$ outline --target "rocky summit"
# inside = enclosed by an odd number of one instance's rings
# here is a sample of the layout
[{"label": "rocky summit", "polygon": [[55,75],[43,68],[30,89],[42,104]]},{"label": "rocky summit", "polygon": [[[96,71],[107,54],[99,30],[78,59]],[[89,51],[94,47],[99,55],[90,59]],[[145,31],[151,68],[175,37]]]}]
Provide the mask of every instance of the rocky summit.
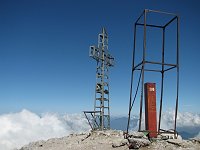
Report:
[{"label": "rocky summit", "polygon": [[113,130],[109,130],[105,131],[94,131],[86,133],[80,134],[72,134],[68,136],[60,138],[56,138],[50,139],[46,141],[40,141],[34,142],[22,147],[18,150],[126,150],[130,149],[151,150],[200,150],[200,140],[199,138],[195,138],[188,140],[182,140],[181,138],[175,139],[157,138],[159,139],[149,140],[143,133],[139,132],[132,132],[125,138],[123,131]]}]

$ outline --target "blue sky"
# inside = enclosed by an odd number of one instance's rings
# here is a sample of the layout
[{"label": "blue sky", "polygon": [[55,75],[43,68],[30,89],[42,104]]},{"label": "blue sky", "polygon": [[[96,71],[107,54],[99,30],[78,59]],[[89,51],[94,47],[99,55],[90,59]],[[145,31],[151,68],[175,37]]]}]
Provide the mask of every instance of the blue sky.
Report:
[{"label": "blue sky", "polygon": [[[198,0],[189,1],[187,0],[170,0],[166,1],[154,0],[144,0],[140,1],[132,0],[115,0],[105,1],[87,0],[83,1],[79,0],[56,0],[37,0],[21,1],[1,0],[0,3],[0,113],[14,112],[19,111],[24,108],[38,113],[43,112],[79,113],[84,110],[92,110],[93,106],[95,79],[95,71],[96,63],[88,55],[89,46],[97,43],[97,36],[102,27],[106,27],[109,37],[109,48],[116,61],[115,67],[110,69],[110,74],[111,110],[112,114],[127,114],[128,108],[132,56],[133,34],[133,24],[137,18],[145,8],[165,11],[179,14],[181,18],[180,27],[180,103],[179,110],[200,113],[199,109],[200,103],[199,96],[199,78],[200,74],[199,63],[199,58],[200,54],[199,49],[200,22],[199,17],[200,12]],[[169,102],[169,108],[173,107],[173,103]]]}]

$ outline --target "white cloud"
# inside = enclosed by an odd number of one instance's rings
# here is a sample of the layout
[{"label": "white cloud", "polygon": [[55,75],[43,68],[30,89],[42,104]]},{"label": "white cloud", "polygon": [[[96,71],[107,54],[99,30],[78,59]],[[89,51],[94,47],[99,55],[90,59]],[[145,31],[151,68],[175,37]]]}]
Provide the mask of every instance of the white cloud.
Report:
[{"label": "white cloud", "polygon": [[[46,113],[41,116],[27,110],[22,110],[21,112],[8,114],[0,115],[0,150],[10,150],[15,148],[19,148],[24,145],[30,142],[40,140],[45,140],[50,138],[66,136],[72,133],[79,133],[88,131],[90,128],[83,114],[69,114],[61,115],[49,113]],[[200,115],[186,112],[182,113],[178,113],[177,122],[177,128],[181,131],[186,131],[196,136],[200,137]],[[172,129],[174,124],[174,111],[166,111],[163,115],[161,127],[164,129]],[[132,121],[136,123],[131,125],[131,128],[138,129],[137,124],[138,120],[136,116],[132,117]],[[122,120],[125,125],[126,128],[127,120],[123,116]],[[142,124],[144,125],[144,121]],[[120,126],[124,124],[120,124]]]},{"label": "white cloud", "polygon": [[[200,127],[200,115],[198,114],[196,114],[188,112],[181,112],[183,113],[178,112],[177,117],[177,127],[179,128],[194,127],[192,128]],[[161,127],[163,127],[165,129],[173,129],[174,125],[174,111],[165,111],[167,112],[163,113],[162,118],[163,116],[161,123]]]},{"label": "white cloud", "polygon": [[[177,117],[177,128],[178,132],[183,133],[187,133],[189,137],[195,136],[200,137],[200,114],[196,114],[188,112],[181,112],[183,113],[178,112]],[[174,127],[174,111],[170,110],[163,112],[162,115],[161,125],[161,129],[168,130],[173,129]],[[142,118],[142,129],[145,129],[145,124],[144,120],[145,116],[143,113]],[[135,120],[133,121],[137,121],[137,126],[132,127],[131,129],[134,130],[138,130],[139,120]],[[157,117],[157,122],[158,120],[158,115]]]},{"label": "white cloud", "polygon": [[78,133],[82,132],[87,131],[90,129],[86,120],[83,115],[79,114],[72,114],[70,115],[68,114],[61,116],[54,114],[45,114],[41,117],[36,114],[31,112],[27,110],[22,110],[21,112],[17,113],[13,113],[2,115],[0,115],[0,149],[6,150],[10,150],[15,148],[19,148],[24,145],[27,144],[32,141],[43,140],[45,140],[49,138],[60,137],[69,135],[71,133]]}]

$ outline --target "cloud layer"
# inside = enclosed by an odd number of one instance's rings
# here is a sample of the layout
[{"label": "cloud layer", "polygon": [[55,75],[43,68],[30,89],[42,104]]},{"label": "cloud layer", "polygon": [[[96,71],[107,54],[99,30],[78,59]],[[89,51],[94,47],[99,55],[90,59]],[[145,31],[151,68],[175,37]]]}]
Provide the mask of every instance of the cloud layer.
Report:
[{"label": "cloud layer", "polygon": [[72,114],[70,115],[68,114],[60,116],[56,114],[51,114],[47,113],[41,116],[41,117],[38,115],[27,110],[22,110],[21,112],[2,115],[0,117],[0,149],[5,150],[10,150],[14,148],[19,148],[24,145],[29,143],[30,142],[40,140],[45,140],[49,138],[60,137],[68,135],[71,133],[78,133],[82,132],[87,131],[90,129],[87,123],[87,120],[82,116],[84,115],[76,114]]},{"label": "cloud layer", "polygon": [[[200,137],[200,114],[196,114],[187,112],[183,112],[181,113],[179,112],[177,116],[177,130],[180,135],[185,139],[191,138],[194,137]],[[163,112],[162,116],[161,125],[161,129],[168,130],[173,129],[174,127],[174,111],[170,110]],[[111,119],[111,127],[116,129],[125,130],[127,129],[127,117],[114,117],[112,118]],[[131,115],[130,127],[129,130],[138,130],[139,119],[138,116]],[[145,129],[144,117],[145,117],[143,113],[142,125],[142,129]]]},{"label": "cloud layer", "polygon": [[[83,114],[69,114],[61,115],[50,113],[46,113],[41,116],[29,111],[24,109],[20,112],[0,115],[0,149],[5,150],[11,150],[15,148],[19,148],[24,145],[30,142],[40,140],[45,140],[51,138],[66,136],[72,133],[77,133],[86,132],[90,130],[90,128]],[[183,136],[188,137],[193,137],[197,136],[200,137],[200,115],[186,112],[182,113],[178,113],[177,122],[177,129]],[[164,129],[172,129],[174,124],[174,111],[168,111],[164,113],[162,118],[161,127]],[[127,121],[127,117],[112,117],[111,120],[111,127],[117,129],[126,130]],[[137,116],[133,116],[131,122],[130,127],[137,130],[138,118]]]}]

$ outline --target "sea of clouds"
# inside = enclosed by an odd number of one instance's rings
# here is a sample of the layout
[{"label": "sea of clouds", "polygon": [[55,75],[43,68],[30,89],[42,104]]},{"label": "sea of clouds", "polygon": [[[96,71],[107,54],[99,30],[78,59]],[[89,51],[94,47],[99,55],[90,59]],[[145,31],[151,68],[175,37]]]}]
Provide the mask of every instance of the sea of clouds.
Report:
[{"label": "sea of clouds", "polygon": [[[15,148],[19,148],[28,143],[39,140],[46,140],[52,138],[66,136],[72,133],[79,133],[86,132],[90,130],[90,128],[83,114],[67,114],[61,115],[54,113],[46,113],[39,115],[30,111],[24,109],[21,112],[15,113],[4,114],[0,115],[0,150],[11,150]],[[196,137],[196,136],[200,137],[200,115],[186,112],[184,113],[178,113],[177,122],[177,127],[179,132],[191,137]],[[160,126],[164,129],[172,129],[174,121],[173,122],[174,111],[168,111],[163,114],[162,125]],[[127,117],[112,117],[111,120],[111,127],[117,129],[126,129]],[[132,117],[131,129],[137,129],[138,116]]]},{"label": "sea of clouds", "polygon": [[40,116],[34,113],[24,109],[20,112],[0,115],[0,150],[11,150],[15,148],[19,148],[26,144],[33,141],[42,140],[46,140],[50,138],[52,138],[66,136],[72,133],[76,133],[85,132],[89,130],[90,129],[88,125],[87,120],[80,114],[69,114],[61,115],[50,113],[46,113]]}]

